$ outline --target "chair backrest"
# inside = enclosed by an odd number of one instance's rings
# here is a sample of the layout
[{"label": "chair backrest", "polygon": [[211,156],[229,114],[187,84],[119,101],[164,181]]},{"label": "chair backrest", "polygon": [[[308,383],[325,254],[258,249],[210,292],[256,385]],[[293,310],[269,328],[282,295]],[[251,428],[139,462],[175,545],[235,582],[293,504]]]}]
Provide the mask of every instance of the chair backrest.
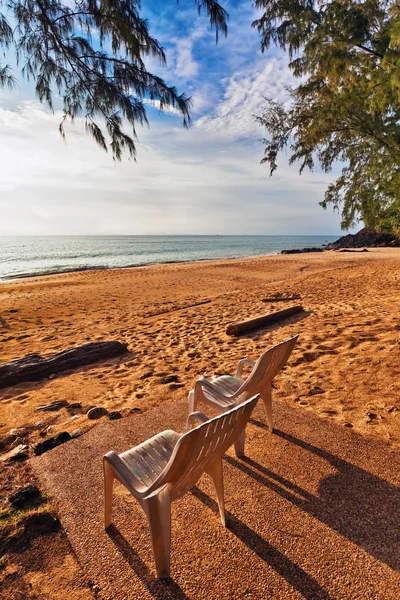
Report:
[{"label": "chair backrest", "polygon": [[235,394],[239,396],[246,392],[251,395],[255,393],[259,393],[260,390],[266,382],[271,382],[286,363],[298,339],[298,334],[272,347],[260,356],[255,365],[251,373],[244,383]]},{"label": "chair backrest", "polygon": [[239,406],[232,409],[227,412],[204,423],[183,435],[176,445],[165,471],[163,481],[158,483],[158,487],[167,483],[171,484],[170,497],[174,499],[181,497],[196,484],[200,477],[207,469],[207,465],[217,458],[222,456],[235,441],[245,427],[260,396],[256,395]]}]

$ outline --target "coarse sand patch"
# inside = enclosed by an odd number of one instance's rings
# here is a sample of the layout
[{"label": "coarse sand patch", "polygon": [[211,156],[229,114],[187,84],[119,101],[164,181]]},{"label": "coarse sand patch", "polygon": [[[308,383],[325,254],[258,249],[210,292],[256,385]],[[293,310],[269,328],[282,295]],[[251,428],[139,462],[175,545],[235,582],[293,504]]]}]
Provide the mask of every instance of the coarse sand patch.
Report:
[{"label": "coarse sand patch", "polygon": [[398,600],[400,593],[399,525],[400,521],[400,453],[385,443],[365,438],[326,419],[321,419],[308,412],[301,412],[283,402],[274,400],[275,433],[271,435],[266,429],[262,406],[258,406],[247,429],[246,459],[237,459],[230,449],[224,460],[225,490],[228,526],[223,529],[218,517],[214,491],[210,480],[204,475],[194,490],[172,505],[171,579],[161,582],[156,580],[147,524],[142,510],[122,485],[116,483],[114,497],[114,523],[108,532],[104,531],[102,457],[110,448],[120,453],[167,427],[182,431],[187,413],[187,402],[176,402],[118,421],[101,423],[86,434],[30,461],[43,487],[54,501],[62,523],[84,571],[95,586],[99,598],[106,600],[145,599],[210,599],[257,598],[327,600]]}]

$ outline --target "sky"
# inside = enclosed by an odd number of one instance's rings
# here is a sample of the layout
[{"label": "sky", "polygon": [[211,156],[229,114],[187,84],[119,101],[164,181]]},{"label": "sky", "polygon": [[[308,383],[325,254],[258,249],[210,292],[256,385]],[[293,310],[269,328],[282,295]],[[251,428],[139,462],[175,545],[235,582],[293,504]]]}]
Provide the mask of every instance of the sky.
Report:
[{"label": "sky", "polygon": [[125,234],[219,234],[340,235],[340,217],[330,210],[324,211],[318,204],[323,198],[325,189],[339,171],[327,174],[320,171],[298,173],[298,165],[288,166],[288,156],[281,157],[277,171],[270,178],[268,166],[259,164],[264,152],[260,138],[265,134],[253,118],[262,112],[265,96],[287,103],[286,85],[296,84],[287,66],[288,56],[273,47],[262,55],[259,34],[250,26],[256,15],[249,1],[221,2],[230,15],[228,38],[221,37],[218,44],[205,16],[198,16],[195,4],[189,0],[144,1],[143,14],[148,20],[151,33],[161,42],[167,54],[167,66],[163,67],[151,60],[146,64],[151,71],[193,98],[192,125],[189,130],[183,129],[181,117],[173,112],[162,113],[149,104],[148,113],[150,127],[137,128],[139,137],[137,163],[124,158],[121,163],[114,163],[111,154],[103,152],[86,133],[80,120],[66,128],[67,142],[61,140],[58,129],[62,113],[51,113],[37,101],[32,84],[25,82],[17,70],[18,86],[13,92],[0,90],[0,235]]}]

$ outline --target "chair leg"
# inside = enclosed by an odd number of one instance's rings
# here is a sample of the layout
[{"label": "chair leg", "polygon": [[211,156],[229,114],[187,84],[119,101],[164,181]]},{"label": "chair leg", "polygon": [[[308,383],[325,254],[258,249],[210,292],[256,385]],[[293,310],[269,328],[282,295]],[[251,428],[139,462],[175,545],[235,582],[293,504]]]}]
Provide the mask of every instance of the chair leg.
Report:
[{"label": "chair leg", "polygon": [[104,475],[104,485],[105,507],[105,528],[109,527],[112,521],[112,509],[113,489],[113,485],[115,477],[114,471],[110,464],[104,459],[103,465]]},{"label": "chair leg", "polygon": [[240,434],[236,440],[234,444],[235,452],[237,457],[240,458],[245,456],[245,429],[243,429],[243,430]]},{"label": "chair leg", "polygon": [[273,427],[272,404],[272,387],[269,383],[264,389],[261,394],[262,400],[263,400],[266,413],[267,422],[268,428],[271,433],[273,432]]},{"label": "chair leg", "polygon": [[195,407],[195,395],[194,390],[191,390],[188,395],[189,407],[189,414],[190,414],[196,410]]},{"label": "chair leg", "polygon": [[164,579],[170,577],[170,556],[171,534],[171,504],[168,490],[162,489],[159,494],[150,497],[141,501],[144,510],[148,521],[150,532],[152,548],[155,563],[157,578]]},{"label": "chair leg", "polygon": [[222,460],[220,457],[207,468],[207,474],[212,478],[216,491],[222,525],[225,527],[226,525],[224,494],[223,473],[223,469]]}]

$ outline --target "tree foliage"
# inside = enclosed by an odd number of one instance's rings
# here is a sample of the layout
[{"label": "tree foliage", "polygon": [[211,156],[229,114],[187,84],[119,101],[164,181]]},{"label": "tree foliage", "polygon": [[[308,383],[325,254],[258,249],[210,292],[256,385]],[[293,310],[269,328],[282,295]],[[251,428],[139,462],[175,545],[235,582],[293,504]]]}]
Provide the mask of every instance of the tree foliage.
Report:
[{"label": "tree foliage", "polygon": [[[108,150],[107,132],[113,157],[119,161],[124,150],[134,157],[136,153],[136,124],[147,123],[146,102],[152,101],[162,110],[173,107],[182,114],[184,127],[189,125],[191,100],[161,79],[146,69],[145,58],[154,58],[165,64],[165,54],[159,42],[151,36],[147,23],[140,15],[140,0],[19,0],[0,1],[5,12],[0,14],[0,43],[5,57],[13,49],[26,79],[34,81],[38,99],[53,109],[55,95],[62,99],[64,117],[59,127],[63,137],[65,119],[73,120],[83,116],[87,130],[104,150]],[[227,12],[214,0],[195,0],[200,12],[205,11],[218,39],[218,32],[227,33]],[[13,87],[16,82],[9,65],[0,63],[0,86]],[[129,136],[122,127],[126,119],[133,132]]]},{"label": "tree foliage", "polygon": [[289,67],[300,80],[298,87],[289,91],[290,101],[284,106],[268,98],[264,113],[256,119],[266,128],[269,137],[263,140],[265,148],[264,162],[269,163],[271,174],[277,167],[277,155],[287,147],[291,150],[290,162],[300,161],[300,173],[305,167],[312,169],[316,161],[327,173],[337,161],[343,164],[342,174],[328,187],[321,205],[325,208],[329,205],[342,212],[342,225],[346,230],[361,218],[367,225],[376,227],[386,219],[396,226],[400,222],[400,4],[392,0],[256,0],[256,6],[264,12],[254,24],[260,32],[263,51],[274,43],[288,52],[290,58]]}]

